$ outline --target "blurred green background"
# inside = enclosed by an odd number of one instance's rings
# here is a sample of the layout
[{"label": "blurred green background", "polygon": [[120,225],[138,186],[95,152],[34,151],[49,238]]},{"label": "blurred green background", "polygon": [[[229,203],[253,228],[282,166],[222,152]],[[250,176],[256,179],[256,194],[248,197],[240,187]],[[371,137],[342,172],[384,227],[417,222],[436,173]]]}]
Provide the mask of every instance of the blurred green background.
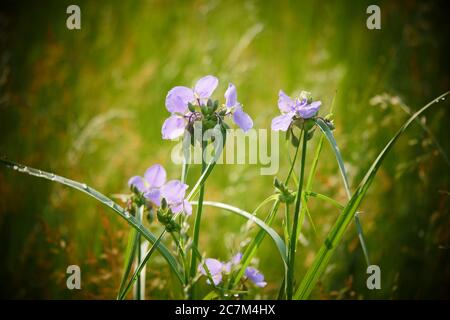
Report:
[{"label": "blurred green background", "polygon": [[[334,96],[335,134],[348,168],[352,183],[356,185],[389,139],[413,111],[450,88],[448,6],[447,1],[375,1],[381,7],[382,30],[368,30],[366,9],[373,1],[94,1],[80,1],[82,30],[72,32],[66,28],[66,8],[74,1],[2,1],[0,17],[0,154],[16,161],[87,183],[108,195],[127,191],[127,179],[155,163],[164,164],[170,178],[179,178],[181,168],[170,161],[170,152],[175,143],[161,140],[161,126],[168,113],[164,106],[165,94],[174,85],[191,85],[202,76],[213,73],[221,80],[214,96],[221,99],[229,81],[237,85],[240,100],[254,120],[256,128],[270,128],[271,118],[278,115],[277,94],[280,88],[291,94],[306,89],[323,102],[322,115],[327,114]],[[416,123],[399,142],[386,160],[361,208],[361,217],[371,258],[382,270],[382,290],[369,291],[366,287],[365,263],[353,225],[348,230],[346,236],[312,297],[319,299],[361,299],[450,298],[450,255],[449,168],[424,129]],[[113,213],[87,196],[62,186],[0,168],[0,298],[115,298],[120,279],[129,227]],[[224,165],[216,168],[207,184],[206,199],[226,202],[250,211],[273,192],[273,176],[261,176],[258,165]],[[203,216],[200,250],[209,256],[225,260],[255,232],[243,233],[244,219],[208,207]],[[318,232],[306,223],[297,261],[297,277],[302,277],[339,211],[312,198],[308,204]],[[259,251],[257,264],[269,283],[263,290],[252,292],[249,297],[276,298],[283,271],[274,246],[267,238]],[[156,255],[147,267],[147,298],[180,298],[179,291],[163,259]],[[346,198],[334,157],[329,146],[325,145],[313,189],[345,202]],[[448,101],[432,108],[421,121],[431,131],[446,153],[450,153],[449,132],[450,111]],[[71,291],[66,288],[66,267],[71,264],[81,265],[83,289]],[[279,178],[286,176],[289,163],[282,148]],[[194,183],[199,171],[197,167],[190,172],[189,183]],[[281,234],[281,220],[274,224]],[[202,291],[208,290],[202,278]]]}]

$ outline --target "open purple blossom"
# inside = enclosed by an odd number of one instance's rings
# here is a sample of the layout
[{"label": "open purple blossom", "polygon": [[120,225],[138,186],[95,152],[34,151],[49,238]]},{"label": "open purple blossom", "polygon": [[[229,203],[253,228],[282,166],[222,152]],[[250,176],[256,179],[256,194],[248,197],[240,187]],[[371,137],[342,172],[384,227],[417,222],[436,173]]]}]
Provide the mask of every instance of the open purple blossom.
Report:
[{"label": "open purple blossom", "polygon": [[237,100],[237,91],[235,86],[231,83],[230,83],[224,95],[226,100],[225,105],[228,111],[228,112],[232,114],[233,121],[245,132],[253,127],[253,121],[248,114],[243,111],[242,106]]},{"label": "open purple blossom", "polygon": [[[167,95],[165,104],[167,109],[171,114],[165,121],[162,127],[162,135],[163,139],[175,139],[183,135],[185,131],[193,122],[205,120],[207,123],[212,121],[217,123],[222,121],[224,116],[231,115],[234,122],[241,128],[246,131],[253,127],[253,122],[249,115],[243,111],[242,105],[237,100],[237,94],[235,86],[230,83],[225,93],[225,107],[217,110],[218,104],[213,106],[212,102],[210,98],[217,87],[218,83],[218,79],[211,75],[199,79],[193,89],[182,86],[177,86],[170,90]],[[201,112],[195,110],[195,107],[200,107]]]},{"label": "open purple blossom", "polygon": [[183,211],[188,215],[191,215],[192,211],[192,205],[185,199],[185,195],[188,185],[187,185],[178,180],[171,180],[166,183],[166,171],[161,165],[157,164],[147,169],[143,177],[139,176],[133,176],[128,181],[128,185],[134,188],[141,193],[144,197],[146,199],[156,206],[161,206],[161,199],[166,199],[168,205],[174,214]]},{"label": "open purple blossom", "polygon": [[281,90],[279,92],[278,106],[282,114],[272,120],[271,128],[275,131],[287,131],[293,121],[298,118],[307,119],[314,117],[317,113],[321,105],[321,101],[317,101],[309,102],[304,92],[297,98],[295,100],[290,97]]},{"label": "open purple blossom", "polygon": [[[216,259],[209,258],[204,260],[206,262],[199,264],[198,269],[202,275],[209,276],[205,268],[205,264],[213,281],[216,286],[221,283],[223,278],[224,274],[229,274],[233,267],[237,266],[241,261],[242,257],[242,253],[238,253],[232,257],[230,261],[224,263]],[[259,287],[264,287],[268,284],[264,280],[264,275],[254,267],[247,267],[245,270],[245,277]],[[210,284],[210,280],[208,278],[207,283]]]},{"label": "open purple blossom", "polygon": [[199,105],[204,104],[207,99],[212,95],[218,84],[218,80],[215,76],[208,75],[198,80],[193,89],[183,86],[177,86],[169,91],[166,97],[166,108],[171,114],[171,116],[165,120],[162,129],[162,135],[163,139],[174,139],[182,136],[188,123],[196,118],[196,114],[188,110],[188,104],[190,103]]}]

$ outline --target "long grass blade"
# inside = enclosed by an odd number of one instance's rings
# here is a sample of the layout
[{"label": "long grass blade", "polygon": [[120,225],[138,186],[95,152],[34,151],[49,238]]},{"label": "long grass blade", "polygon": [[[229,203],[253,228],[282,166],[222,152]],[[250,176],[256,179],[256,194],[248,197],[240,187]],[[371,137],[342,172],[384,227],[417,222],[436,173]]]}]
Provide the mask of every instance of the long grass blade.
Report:
[{"label": "long grass blade", "polygon": [[[336,141],[332,132],[325,122],[322,119],[318,118],[314,121],[319,127],[323,133],[326,137],[328,141],[331,146],[336,158],[338,165],[342,178],[344,186],[348,199],[350,200],[352,196],[348,179],[347,172],[345,168],[344,162],[339,149],[337,145]],[[354,216],[355,223],[358,236],[363,252],[364,256],[367,266],[371,265],[367,247],[363,232],[363,229],[359,217],[358,211]]]},{"label": "long grass blade", "polygon": [[348,226],[352,220],[362,200],[365,196],[377,172],[383,161],[392,149],[396,142],[415,119],[422,114],[433,105],[443,100],[450,92],[446,92],[427,104],[411,116],[404,124],[387,144],[374,161],[343,211],[328,234],[315,259],[312,265],[307,272],[296,292],[294,296],[295,299],[307,299],[318,281],[322,275],[326,267],[336,248],[340,242]]},{"label": "long grass blade", "polygon": [[[287,263],[286,250],[285,244],[284,242],[275,230],[270,227],[263,221],[254,215],[250,213],[236,207],[226,204],[218,202],[208,201],[204,201],[203,204],[207,206],[210,206],[226,210],[230,212],[234,213],[251,221],[254,222],[262,229],[271,237],[279,252],[281,258],[284,263]],[[196,202],[192,202],[192,204],[196,205]]]}]

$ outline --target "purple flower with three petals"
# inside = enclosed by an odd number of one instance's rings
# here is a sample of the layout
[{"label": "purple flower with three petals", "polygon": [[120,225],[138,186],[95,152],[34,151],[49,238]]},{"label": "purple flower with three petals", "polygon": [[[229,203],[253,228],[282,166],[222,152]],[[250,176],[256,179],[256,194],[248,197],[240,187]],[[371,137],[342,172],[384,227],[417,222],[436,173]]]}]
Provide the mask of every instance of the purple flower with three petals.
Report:
[{"label": "purple flower with three petals", "polygon": [[[206,116],[200,112],[194,111],[195,106],[206,106],[209,99],[217,87],[218,83],[218,79],[211,75],[199,79],[193,89],[182,86],[177,86],[170,90],[166,97],[166,108],[171,113],[170,117],[166,119],[162,127],[162,135],[163,139],[175,139],[183,135],[187,126],[196,121],[201,120]],[[232,114],[234,122],[245,131],[249,130],[253,126],[253,122],[249,115],[242,110],[242,106],[237,100],[237,95],[235,86],[230,84],[225,94],[226,103],[224,112],[219,112],[222,110],[215,110],[210,118],[217,121],[225,115]],[[194,109],[190,108],[188,104],[194,105]]]},{"label": "purple flower with three petals", "polygon": [[314,117],[317,113],[321,105],[321,101],[308,102],[305,91],[297,98],[295,100],[290,97],[281,90],[279,92],[278,106],[282,114],[283,115],[273,118],[271,126],[272,130],[277,131],[287,131],[293,121],[298,118],[307,119]]},{"label": "purple flower with three petals", "polygon": [[183,211],[188,215],[191,215],[192,211],[192,205],[185,199],[185,195],[188,185],[187,185],[178,180],[171,180],[166,183],[166,171],[161,165],[157,164],[147,169],[143,177],[139,176],[134,176],[128,180],[128,185],[133,188],[134,188],[143,195],[145,199],[149,200],[153,205],[160,207],[162,198],[166,199],[168,205],[174,214]]},{"label": "purple flower with three petals", "polygon": [[231,113],[233,117],[233,121],[245,132],[253,127],[253,121],[248,114],[243,111],[242,106],[237,100],[237,91],[235,86],[231,82],[226,91],[224,96],[226,100],[225,105],[227,109],[228,113]]}]

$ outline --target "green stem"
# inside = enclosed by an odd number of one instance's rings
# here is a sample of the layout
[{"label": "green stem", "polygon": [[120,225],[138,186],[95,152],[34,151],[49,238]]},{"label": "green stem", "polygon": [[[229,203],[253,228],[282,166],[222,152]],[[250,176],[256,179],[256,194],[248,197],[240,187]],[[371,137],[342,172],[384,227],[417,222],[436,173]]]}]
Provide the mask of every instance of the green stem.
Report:
[{"label": "green stem", "polygon": [[[204,182],[200,187],[197,210],[194,224],[193,239],[193,246],[198,248],[199,237],[201,220],[203,205],[205,186]],[[197,268],[196,264],[196,260],[197,256],[192,253],[191,257],[190,272],[190,277],[192,280],[195,276]],[[202,175],[206,169],[206,163],[204,159],[204,153],[207,145],[206,142],[202,142]],[[194,283],[191,287],[190,298],[192,299],[194,295]]]},{"label": "green stem", "polygon": [[302,155],[301,162],[299,183],[296,197],[295,202],[295,207],[293,223],[290,242],[289,247],[289,261],[287,281],[287,288],[286,286],[287,294],[287,299],[291,301],[293,293],[294,271],[295,263],[295,258],[297,239],[297,230],[302,197],[302,189],[304,177],[304,172],[306,153],[307,139],[306,135],[305,130],[302,130]]}]

